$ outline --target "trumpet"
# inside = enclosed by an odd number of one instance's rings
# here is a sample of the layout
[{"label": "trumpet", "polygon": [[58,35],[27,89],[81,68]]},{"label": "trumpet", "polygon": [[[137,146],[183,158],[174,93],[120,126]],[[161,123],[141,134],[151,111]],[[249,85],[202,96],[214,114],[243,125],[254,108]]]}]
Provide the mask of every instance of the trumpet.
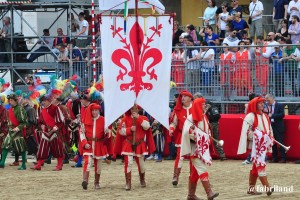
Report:
[{"label": "trumpet", "polygon": [[[290,146],[286,146],[279,142],[273,138],[274,142],[276,143],[285,149],[285,153],[286,152],[291,148]],[[254,125],[251,124],[246,120],[241,117],[240,118],[252,127]],[[262,131],[257,128],[256,129],[259,131]]]},{"label": "trumpet", "polygon": [[186,119],[187,120],[193,124],[196,128],[209,135],[210,139],[211,137],[213,141],[217,143],[217,146],[223,147],[224,143],[224,141],[222,140],[218,140],[214,138],[214,137],[207,133],[203,130],[201,129],[197,126],[196,125],[195,123],[185,117]]}]

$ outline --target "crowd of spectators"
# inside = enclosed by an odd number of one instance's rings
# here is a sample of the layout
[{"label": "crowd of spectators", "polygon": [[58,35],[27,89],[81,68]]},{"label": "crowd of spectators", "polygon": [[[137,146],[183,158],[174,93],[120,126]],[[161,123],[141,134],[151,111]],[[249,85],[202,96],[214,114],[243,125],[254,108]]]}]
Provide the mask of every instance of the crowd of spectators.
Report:
[{"label": "crowd of spectators", "polygon": [[[296,0],[282,0],[274,1],[273,10],[274,31],[265,34],[262,23],[264,7],[262,2],[258,0],[252,0],[249,5],[249,17],[243,18],[243,10],[238,0],[232,0],[230,5],[226,0],[217,8],[215,0],[208,0],[206,9],[203,14],[203,27],[196,27],[191,24],[186,25],[184,30],[180,30],[178,22],[175,22],[175,26],[173,40],[173,46],[176,46],[176,52],[172,54],[173,63],[172,80],[178,84],[182,84],[181,80],[187,80],[188,87],[192,85],[196,82],[202,86],[211,87],[212,79],[216,79],[220,82],[221,86],[233,91],[239,96],[245,96],[250,92],[257,91],[255,87],[259,88],[261,94],[265,94],[272,88],[276,96],[284,96],[289,95],[298,96],[300,92],[299,86],[300,66],[300,56],[297,52],[298,46],[300,39],[300,25],[299,21],[300,13],[300,1]],[[185,71],[185,64],[187,68],[187,78],[184,79],[179,71]],[[287,79],[291,86],[288,88],[283,85]],[[211,50],[215,51],[212,55],[207,53]]]}]

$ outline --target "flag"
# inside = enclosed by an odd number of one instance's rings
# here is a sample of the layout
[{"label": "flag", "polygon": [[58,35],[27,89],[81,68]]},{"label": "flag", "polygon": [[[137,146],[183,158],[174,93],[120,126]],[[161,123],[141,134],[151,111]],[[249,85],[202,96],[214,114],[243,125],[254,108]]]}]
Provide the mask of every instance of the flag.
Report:
[{"label": "flag", "polygon": [[105,126],[107,127],[115,121],[120,116],[132,107],[136,103],[163,125],[168,128],[169,124],[169,97],[170,77],[171,63],[172,41],[172,21],[169,16],[165,16],[153,17],[154,16],[143,17],[139,16],[137,23],[135,17],[127,17],[127,34],[124,34],[123,28],[124,18],[120,16],[102,16],[101,33],[102,43],[103,73],[105,82],[104,86],[105,116]]},{"label": "flag", "polygon": [[257,129],[256,130],[254,133],[252,148],[251,157],[251,161],[255,162],[254,163],[259,165],[264,166],[266,165],[265,160],[267,150],[272,147],[273,143],[273,141],[269,136],[269,135],[264,132]]}]

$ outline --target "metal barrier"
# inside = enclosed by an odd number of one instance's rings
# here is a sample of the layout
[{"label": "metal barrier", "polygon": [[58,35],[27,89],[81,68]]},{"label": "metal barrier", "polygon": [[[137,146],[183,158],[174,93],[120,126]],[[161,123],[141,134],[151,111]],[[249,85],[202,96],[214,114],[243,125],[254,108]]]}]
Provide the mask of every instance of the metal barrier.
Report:
[{"label": "metal barrier", "polygon": [[[299,80],[300,69],[298,69],[298,62],[292,59],[281,62],[277,59],[273,58],[268,59],[261,57],[256,57],[246,60],[238,58],[231,61],[225,61],[219,58],[222,52],[222,47],[215,47],[216,56],[211,61],[199,61],[199,60],[188,62],[188,58],[181,56],[172,59],[171,78],[176,84],[176,88],[171,89],[170,101],[173,101],[173,95],[185,89],[194,93],[198,92],[202,93],[205,98],[220,105],[223,113],[243,113],[244,108],[243,104],[247,102],[249,92],[253,92],[259,95],[264,95],[268,93],[275,95],[276,99],[282,102],[290,104],[288,105],[296,108],[288,111],[291,113],[297,113],[297,104],[300,104],[299,97],[299,86],[300,78]],[[0,63],[8,66],[2,66],[3,69],[20,70],[29,69],[33,70],[40,69],[51,70],[55,69],[58,76],[64,79],[76,74],[80,77],[79,86],[79,90],[85,90],[90,84],[93,79],[93,67],[91,63],[91,49],[81,49],[85,58],[83,61],[73,61],[71,66],[69,62],[58,62],[54,60],[51,62],[46,62],[23,63]],[[97,62],[97,75],[102,74],[102,63],[101,60]],[[185,47],[181,49],[181,53],[186,52],[190,49],[195,49],[199,50],[204,47]]]}]

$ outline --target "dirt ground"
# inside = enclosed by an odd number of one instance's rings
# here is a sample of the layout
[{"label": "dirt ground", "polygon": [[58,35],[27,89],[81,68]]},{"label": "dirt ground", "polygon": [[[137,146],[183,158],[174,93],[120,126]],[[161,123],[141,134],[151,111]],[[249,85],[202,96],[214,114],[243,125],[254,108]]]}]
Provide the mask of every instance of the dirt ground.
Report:
[{"label": "dirt ground", "polygon": [[[93,185],[94,176],[90,176],[89,188],[86,192],[81,188],[82,174],[82,168],[71,168],[72,163],[65,165],[62,171],[56,172],[52,171],[57,161],[53,161],[51,165],[45,164],[41,171],[33,171],[29,169],[33,165],[29,159],[26,171],[18,171],[16,167],[7,166],[14,160],[9,158],[4,169],[0,169],[0,196],[2,200],[21,199],[54,199],[58,200],[71,199],[127,199],[134,200],[145,199],[149,200],[172,199],[186,199],[187,193],[188,176],[189,168],[188,161],[185,161],[180,178],[178,187],[174,188],[171,183],[173,170],[173,161],[165,161],[158,163],[151,161],[146,161],[146,188],[141,188],[139,184],[139,179],[136,164],[133,168],[132,183],[132,191],[124,191],[125,181],[123,167],[120,160],[109,165],[103,163],[100,184],[101,189],[97,191],[94,190]],[[269,181],[272,185],[277,185],[283,187],[293,186],[293,192],[274,192],[270,198],[265,195],[253,196],[246,195],[250,165],[242,165],[241,161],[231,160],[227,160],[223,162],[216,160],[209,169],[210,179],[214,191],[221,193],[217,199],[235,199],[239,200],[244,199],[300,199],[300,166],[292,163],[282,164],[267,164],[267,170]],[[207,198],[199,181],[196,194],[202,198]]]}]

